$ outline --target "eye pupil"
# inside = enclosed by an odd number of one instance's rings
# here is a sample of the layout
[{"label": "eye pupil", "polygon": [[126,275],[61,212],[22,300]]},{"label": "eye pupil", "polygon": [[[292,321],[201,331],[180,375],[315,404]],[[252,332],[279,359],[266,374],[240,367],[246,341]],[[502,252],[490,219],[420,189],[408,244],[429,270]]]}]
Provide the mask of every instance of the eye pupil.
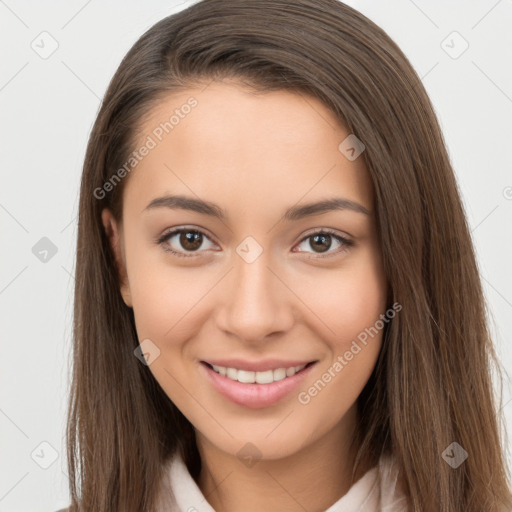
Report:
[{"label": "eye pupil", "polygon": [[180,243],[182,247],[188,250],[196,250],[201,246],[202,242],[202,234],[198,232],[194,231],[182,231],[180,238]]},{"label": "eye pupil", "polygon": [[[310,242],[310,244],[313,249],[318,248],[321,250],[318,252],[324,252],[328,250],[330,248],[331,244],[331,235],[325,234],[317,234],[312,237],[313,242],[314,243]],[[316,246],[312,243],[316,244],[319,242],[325,245],[323,245]]]},{"label": "eye pupil", "polygon": [[[177,250],[170,249],[165,249],[180,256],[186,256],[186,253],[201,252],[200,249],[203,244],[204,238],[209,239],[209,237],[200,231],[193,229],[178,229],[164,236],[159,240],[159,244],[173,246],[170,240],[178,236],[178,240],[174,242],[180,246]],[[328,253],[332,247],[333,238],[344,247],[349,247],[352,245],[348,240],[325,231],[321,231],[303,238],[302,244],[308,243],[305,241],[309,239],[309,246],[316,254]]]}]

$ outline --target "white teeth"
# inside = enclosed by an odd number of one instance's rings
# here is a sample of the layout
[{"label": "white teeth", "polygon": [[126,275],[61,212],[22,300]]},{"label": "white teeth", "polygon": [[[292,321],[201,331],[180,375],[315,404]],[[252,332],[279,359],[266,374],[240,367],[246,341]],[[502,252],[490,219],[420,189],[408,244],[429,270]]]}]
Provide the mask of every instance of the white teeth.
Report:
[{"label": "white teeth", "polygon": [[226,376],[229,378],[233,380],[237,380],[237,376],[238,372],[236,369],[232,368],[227,368],[226,371]]},{"label": "white teeth", "polygon": [[273,370],[267,370],[269,371],[255,372],[255,381],[260,384],[265,384],[273,382]]},{"label": "white teeth", "polygon": [[[283,379],[286,378],[286,371],[288,371],[284,368],[277,368],[279,369],[275,369],[273,373],[274,381],[278,381]],[[291,368],[294,372],[295,374],[295,369],[293,368]]]},{"label": "white teeth", "polygon": [[228,368],[216,365],[212,365],[214,371],[232,380],[236,380],[242,383],[251,383],[266,384],[285,379],[286,377],[290,377],[304,368],[306,364],[294,367],[284,368],[278,368],[273,370],[261,371],[258,372],[242,370],[238,370],[234,368]]},{"label": "white teeth", "polygon": [[222,375],[226,376],[226,369],[225,367],[221,367],[219,366],[213,365],[214,370],[221,374]]},{"label": "white teeth", "polygon": [[246,383],[254,383],[255,381],[255,372],[252,371],[238,370],[237,375],[237,379],[239,382]]}]

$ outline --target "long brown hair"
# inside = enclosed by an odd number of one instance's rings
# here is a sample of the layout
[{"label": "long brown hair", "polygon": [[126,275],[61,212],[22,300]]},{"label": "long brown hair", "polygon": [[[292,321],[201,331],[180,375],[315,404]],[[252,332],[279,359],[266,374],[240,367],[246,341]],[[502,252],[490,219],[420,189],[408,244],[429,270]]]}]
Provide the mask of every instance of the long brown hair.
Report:
[{"label": "long brown hair", "polygon": [[[122,300],[116,263],[101,223],[101,210],[107,206],[121,220],[123,189],[128,175],[105,193],[104,184],[121,168],[135,147],[143,118],[166,94],[184,87],[226,77],[237,78],[261,91],[292,90],[321,99],[365,146],[364,158],[374,185],[376,213],[384,266],[390,287],[389,301],[401,303],[402,311],[387,325],[383,345],[375,368],[358,401],[360,420],[356,466],[366,459],[376,461],[382,453],[392,453],[400,469],[411,511],[490,512],[512,504],[503,445],[500,405],[493,392],[492,369],[501,370],[489,335],[484,298],[472,242],[456,182],[440,128],[425,89],[406,57],[386,33],[363,15],[336,0],[204,0],[155,24],[135,43],[121,63],[108,88],[90,136],[82,176],[79,211],[74,312],[73,374],[67,430],[68,454],[72,511],[117,512],[154,510],[165,461],[179,449],[192,475],[198,475],[201,465],[192,426],[161,389],[147,367],[133,355],[138,343],[133,313]],[[455,441],[469,454],[458,468],[449,466],[442,454]]]}]

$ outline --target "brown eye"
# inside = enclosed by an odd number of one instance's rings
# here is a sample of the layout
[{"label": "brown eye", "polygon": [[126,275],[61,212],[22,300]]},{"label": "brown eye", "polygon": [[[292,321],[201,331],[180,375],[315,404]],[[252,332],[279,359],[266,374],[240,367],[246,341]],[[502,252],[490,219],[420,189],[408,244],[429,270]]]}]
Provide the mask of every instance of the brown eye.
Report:
[{"label": "brown eye", "polygon": [[[304,237],[299,245],[299,248],[302,244],[304,252],[312,252],[306,250],[311,248],[313,253],[318,254],[320,258],[334,256],[347,250],[355,244],[346,238],[329,230],[324,229],[320,231]],[[330,251],[330,250],[333,245],[339,249]],[[325,256],[321,255],[325,252]]]},{"label": "brown eye", "polygon": [[198,230],[187,228],[180,228],[182,229],[177,229],[163,235],[157,242],[162,245],[165,250],[178,256],[182,256],[186,257],[199,255],[203,251],[199,250],[203,245],[205,241],[211,241],[207,235]]},{"label": "brown eye", "polygon": [[179,242],[183,248],[187,250],[194,251],[198,249],[202,244],[202,234],[198,232],[194,231],[182,231],[179,238]]},{"label": "brown eye", "polygon": [[325,234],[318,234],[310,237],[310,246],[316,250],[317,248],[321,252],[327,251],[330,247],[332,243],[331,235]]}]

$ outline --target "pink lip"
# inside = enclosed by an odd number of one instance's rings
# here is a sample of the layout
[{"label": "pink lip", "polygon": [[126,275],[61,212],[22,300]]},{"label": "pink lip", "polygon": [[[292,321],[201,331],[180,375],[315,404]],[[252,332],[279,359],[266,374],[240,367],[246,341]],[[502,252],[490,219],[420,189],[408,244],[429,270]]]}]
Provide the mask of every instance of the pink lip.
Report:
[{"label": "pink lip", "polygon": [[249,371],[262,371],[273,370],[279,368],[287,368],[299,366],[307,364],[313,360],[294,361],[290,360],[269,359],[262,361],[257,361],[253,362],[240,359],[232,358],[233,359],[211,360],[204,361],[211,365],[219,366],[229,368],[234,368]]},{"label": "pink lip", "polygon": [[256,384],[258,383],[247,384],[232,380],[216,372],[206,364],[203,361],[200,365],[207,377],[214,387],[219,393],[233,402],[239,405],[253,409],[267,407],[279,401],[299,386],[315,365],[315,363],[303,369],[294,375],[272,383],[266,384]]}]

